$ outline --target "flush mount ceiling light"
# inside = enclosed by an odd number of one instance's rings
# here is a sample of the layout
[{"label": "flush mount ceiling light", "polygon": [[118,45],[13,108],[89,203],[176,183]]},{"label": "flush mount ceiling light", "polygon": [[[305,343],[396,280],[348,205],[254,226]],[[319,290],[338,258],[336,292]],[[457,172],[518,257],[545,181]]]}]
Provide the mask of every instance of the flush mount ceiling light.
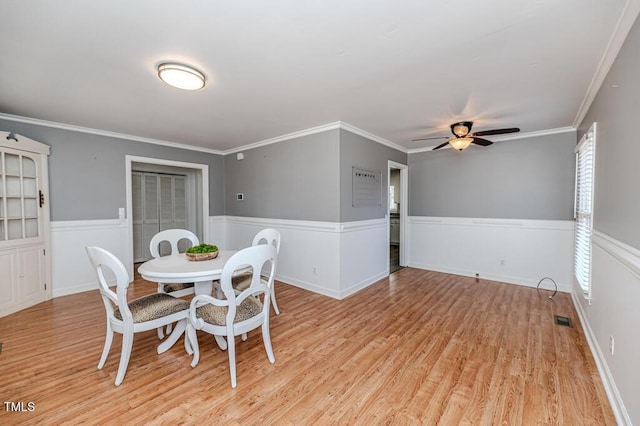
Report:
[{"label": "flush mount ceiling light", "polygon": [[157,66],[159,78],[166,83],[174,87],[185,90],[199,90],[205,86],[205,77],[203,73],[189,66],[175,63],[163,63]]}]

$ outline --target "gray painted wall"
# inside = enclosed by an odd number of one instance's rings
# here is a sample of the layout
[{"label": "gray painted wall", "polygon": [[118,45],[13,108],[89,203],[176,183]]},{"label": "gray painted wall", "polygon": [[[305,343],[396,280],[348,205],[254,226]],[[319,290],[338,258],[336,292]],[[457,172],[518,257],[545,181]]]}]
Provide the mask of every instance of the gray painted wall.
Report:
[{"label": "gray painted wall", "polygon": [[[582,136],[594,121],[598,123],[596,146],[594,202],[594,228],[620,241],[640,249],[640,228],[637,224],[640,213],[640,197],[638,197],[638,184],[640,180],[640,145],[638,141],[637,128],[640,117],[640,78],[640,23],[636,22],[625,42],[588,112],[580,126],[578,134]],[[620,86],[615,89],[612,85]]]},{"label": "gray painted wall", "polygon": [[[383,218],[387,214],[388,208],[388,160],[394,161],[403,164],[407,164],[407,154],[345,130],[340,130],[340,222],[344,222]],[[362,169],[381,172],[382,180],[381,188],[382,194],[382,205],[374,207],[353,207],[352,194],[352,170],[354,166]]]},{"label": "gray painted wall", "polygon": [[118,219],[118,207],[126,207],[126,172],[125,155],[141,156],[209,165],[210,215],[220,215],[224,213],[223,195],[224,187],[223,157],[218,155],[114,138],[74,131],[12,121],[0,118],[0,129],[20,134],[50,146],[49,174],[51,221],[79,220]]},{"label": "gray painted wall", "polygon": [[[328,131],[251,149],[244,151],[244,160],[238,161],[235,154],[225,155],[225,214],[234,216],[338,222],[340,218],[339,193],[339,129]],[[237,201],[236,193],[243,193],[245,197],[244,201]]]},{"label": "gray painted wall", "polygon": [[450,149],[409,154],[409,215],[414,216],[496,218],[514,219],[573,220],[575,171],[575,153],[576,135],[574,131],[559,134],[496,142],[490,147],[473,146],[461,152]]}]

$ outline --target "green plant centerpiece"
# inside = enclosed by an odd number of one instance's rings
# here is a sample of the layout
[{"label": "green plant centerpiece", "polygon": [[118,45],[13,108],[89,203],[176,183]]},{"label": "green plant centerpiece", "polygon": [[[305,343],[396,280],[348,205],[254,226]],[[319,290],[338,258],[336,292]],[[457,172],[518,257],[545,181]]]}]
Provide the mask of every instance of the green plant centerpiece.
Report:
[{"label": "green plant centerpiece", "polygon": [[188,259],[196,261],[213,259],[213,258],[217,257],[219,251],[217,246],[204,243],[191,247],[186,250],[186,255]]}]

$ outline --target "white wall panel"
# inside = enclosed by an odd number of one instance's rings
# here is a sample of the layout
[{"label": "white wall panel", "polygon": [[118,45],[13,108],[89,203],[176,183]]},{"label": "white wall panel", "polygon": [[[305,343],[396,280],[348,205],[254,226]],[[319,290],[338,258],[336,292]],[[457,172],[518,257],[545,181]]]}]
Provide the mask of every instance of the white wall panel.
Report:
[{"label": "white wall panel", "polygon": [[[572,286],[573,244],[574,228],[573,221],[522,220],[436,217],[419,217],[413,216],[409,218],[410,252],[409,266],[467,276],[474,276],[478,273],[480,278],[522,285],[535,286],[543,277],[550,277],[556,282],[560,291],[571,292]],[[549,288],[546,281],[541,287]]]},{"label": "white wall panel", "polygon": [[281,245],[276,276],[278,280],[318,293],[340,299],[340,241],[339,224],[328,222],[318,222],[238,217],[226,217],[226,248],[237,249],[250,246],[256,233],[265,228],[275,228],[281,233]]},{"label": "white wall panel", "polygon": [[346,297],[364,288],[385,277],[389,274],[389,255],[387,242],[388,234],[387,219],[376,219],[363,221],[343,223],[341,227],[341,236],[340,240],[341,252],[340,260],[341,264],[340,291],[340,298]]},{"label": "white wall panel", "polygon": [[[637,365],[640,358],[640,312],[637,307],[640,296],[640,251],[595,230],[592,241],[592,288],[590,304],[582,295],[581,289],[575,284],[573,299],[613,409],[619,424],[640,424],[640,370]],[[610,336],[615,337],[614,354],[610,354],[609,345]]]},{"label": "white wall panel", "polygon": [[127,236],[127,224],[118,220],[93,220],[91,221],[75,221],[51,222],[52,291],[54,297],[77,293],[98,288],[97,277],[89,262],[85,249],[89,245],[101,247],[111,252],[123,261],[129,270],[129,275],[133,278],[132,271],[126,261],[129,252]]}]

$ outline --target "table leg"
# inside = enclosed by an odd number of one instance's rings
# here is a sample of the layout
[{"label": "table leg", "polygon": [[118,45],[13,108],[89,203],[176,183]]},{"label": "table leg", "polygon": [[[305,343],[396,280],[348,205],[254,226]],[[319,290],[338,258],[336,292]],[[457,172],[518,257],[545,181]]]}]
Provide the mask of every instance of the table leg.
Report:
[{"label": "table leg", "polygon": [[172,333],[158,346],[157,350],[158,354],[160,354],[166,351],[171,348],[184,333],[186,328],[187,323],[186,319],[179,321],[176,326]]},{"label": "table leg", "polygon": [[195,282],[194,285],[195,295],[200,295],[204,294],[207,295],[211,295],[212,293],[213,287],[213,283],[210,279],[209,281],[205,281]]}]

